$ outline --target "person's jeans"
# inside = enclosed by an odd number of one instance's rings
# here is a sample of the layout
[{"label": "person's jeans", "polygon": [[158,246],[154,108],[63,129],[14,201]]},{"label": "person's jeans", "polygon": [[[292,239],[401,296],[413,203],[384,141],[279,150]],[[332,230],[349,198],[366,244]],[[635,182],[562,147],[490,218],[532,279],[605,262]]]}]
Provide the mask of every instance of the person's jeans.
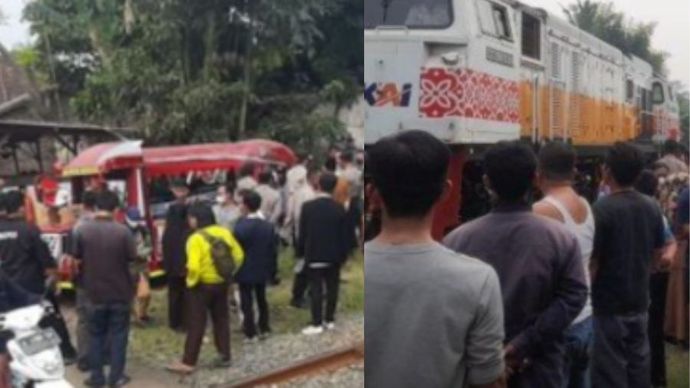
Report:
[{"label": "person's jeans", "polygon": [[309,287],[311,291],[311,303],[312,325],[317,326],[321,326],[324,320],[323,311],[323,289],[325,283],[326,299],[326,305],[325,322],[334,322],[334,318],[338,299],[340,275],[340,265],[336,264],[331,264],[330,266],[322,268],[308,268],[309,279],[310,279]]},{"label": "person's jeans", "polygon": [[647,312],[625,315],[593,315],[593,343],[591,373],[593,388],[649,388],[651,384],[650,373],[650,351],[647,333],[648,316]]},{"label": "person's jeans", "polygon": [[592,319],[591,316],[569,327],[565,333],[564,381],[563,388],[587,388],[591,387],[589,365],[591,354],[593,338],[592,325]]},{"label": "person's jeans", "polygon": [[110,369],[107,383],[114,386],[124,375],[128,342],[131,306],[129,303],[110,303],[108,304],[92,304],[89,313],[89,323],[90,345],[89,362],[92,374],[91,381],[97,384],[106,384],[103,368],[108,337],[110,340]]},{"label": "person's jeans", "polygon": [[83,287],[77,286],[76,291],[76,302],[77,324],[76,334],[77,344],[78,362],[88,366],[89,344],[88,316],[90,304],[86,292]]},{"label": "person's jeans", "polygon": [[249,284],[239,283],[241,302],[241,308],[244,316],[243,323],[243,328],[245,336],[252,339],[257,334],[256,329],[256,325],[254,317],[253,295],[255,294],[257,302],[259,316],[258,323],[259,329],[262,333],[266,333],[270,332],[269,321],[269,314],[267,301],[265,292],[266,288],[265,284]]}]

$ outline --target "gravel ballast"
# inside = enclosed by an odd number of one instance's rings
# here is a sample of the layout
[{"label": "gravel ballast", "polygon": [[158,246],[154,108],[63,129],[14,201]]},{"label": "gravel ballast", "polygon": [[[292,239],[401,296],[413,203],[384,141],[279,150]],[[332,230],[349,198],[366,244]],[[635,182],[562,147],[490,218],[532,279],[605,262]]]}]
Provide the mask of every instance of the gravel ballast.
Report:
[{"label": "gravel ballast", "polygon": [[[231,383],[249,377],[289,365],[304,359],[363,342],[363,316],[359,314],[342,317],[338,322],[335,330],[327,331],[320,335],[306,336],[299,333],[292,333],[271,336],[266,340],[250,344],[243,344],[233,355],[233,366],[228,369],[210,369],[201,365],[197,372],[193,375],[184,379],[184,383],[196,387],[206,387]],[[328,386],[351,387],[363,387],[363,368],[361,364],[336,371],[283,385],[286,386],[296,386],[319,387]]]}]

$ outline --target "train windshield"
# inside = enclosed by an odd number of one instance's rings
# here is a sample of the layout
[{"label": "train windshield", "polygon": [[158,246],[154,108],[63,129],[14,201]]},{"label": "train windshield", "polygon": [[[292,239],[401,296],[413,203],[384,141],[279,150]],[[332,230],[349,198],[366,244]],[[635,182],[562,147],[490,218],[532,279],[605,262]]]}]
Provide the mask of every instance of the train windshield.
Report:
[{"label": "train windshield", "polygon": [[423,29],[439,29],[449,27],[452,22],[452,0],[365,0],[364,18],[365,28],[375,28],[381,26],[404,26],[408,28]]}]

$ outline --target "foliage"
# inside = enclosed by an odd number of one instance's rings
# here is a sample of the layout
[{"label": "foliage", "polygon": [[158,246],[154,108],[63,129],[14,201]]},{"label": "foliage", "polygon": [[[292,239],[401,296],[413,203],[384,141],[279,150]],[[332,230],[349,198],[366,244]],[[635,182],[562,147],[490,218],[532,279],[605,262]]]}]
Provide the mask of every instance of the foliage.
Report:
[{"label": "foliage", "polygon": [[651,38],[657,24],[653,22],[647,23],[637,22],[627,19],[624,13],[615,9],[613,3],[607,2],[598,2],[594,0],[577,0],[577,2],[563,9],[569,21],[580,28],[594,35],[615,47],[619,48],[624,53],[628,55],[632,54],[650,63],[657,73],[666,74],[664,63],[668,53],[651,49]]},{"label": "foliage", "polygon": [[[192,2],[180,0],[36,0],[27,4],[24,14],[37,38],[33,49],[39,54],[35,67],[58,85],[61,95],[70,99],[71,112],[79,119],[137,128],[148,143],[181,143],[238,139],[238,129],[246,123],[247,136],[268,136],[300,148],[316,147],[322,138],[330,140],[342,136],[343,128],[335,119],[315,112],[324,101],[339,107],[349,104],[359,93],[362,76],[361,23],[362,3],[356,0],[282,0],[200,0]],[[241,113],[246,105],[246,119]]]}]

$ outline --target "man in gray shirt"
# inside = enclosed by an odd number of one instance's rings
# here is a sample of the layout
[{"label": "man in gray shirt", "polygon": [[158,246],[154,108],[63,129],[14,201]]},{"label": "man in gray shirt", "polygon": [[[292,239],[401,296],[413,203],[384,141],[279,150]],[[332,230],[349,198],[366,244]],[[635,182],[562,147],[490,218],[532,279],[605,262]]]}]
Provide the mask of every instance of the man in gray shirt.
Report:
[{"label": "man in gray shirt", "polygon": [[485,182],[495,202],[492,213],[463,225],[448,235],[444,241],[445,245],[456,251],[476,257],[492,266],[499,276],[503,296],[506,342],[505,355],[510,387],[538,388],[560,388],[563,382],[564,332],[585,305],[588,293],[580,251],[576,238],[559,223],[533,213],[526,199],[535,177],[536,159],[530,148],[516,142],[500,142],[484,154]]},{"label": "man in gray shirt", "polygon": [[446,176],[450,153],[447,146],[423,131],[409,131],[381,139],[369,151],[366,168],[373,178],[366,190],[371,203],[380,205],[382,213],[382,229],[380,234],[365,246],[365,386],[379,388],[396,387],[477,387],[498,388],[505,387],[503,353],[503,321],[501,295],[497,276],[491,267],[473,258],[454,253],[434,241],[431,236],[433,208],[451,188]]}]

